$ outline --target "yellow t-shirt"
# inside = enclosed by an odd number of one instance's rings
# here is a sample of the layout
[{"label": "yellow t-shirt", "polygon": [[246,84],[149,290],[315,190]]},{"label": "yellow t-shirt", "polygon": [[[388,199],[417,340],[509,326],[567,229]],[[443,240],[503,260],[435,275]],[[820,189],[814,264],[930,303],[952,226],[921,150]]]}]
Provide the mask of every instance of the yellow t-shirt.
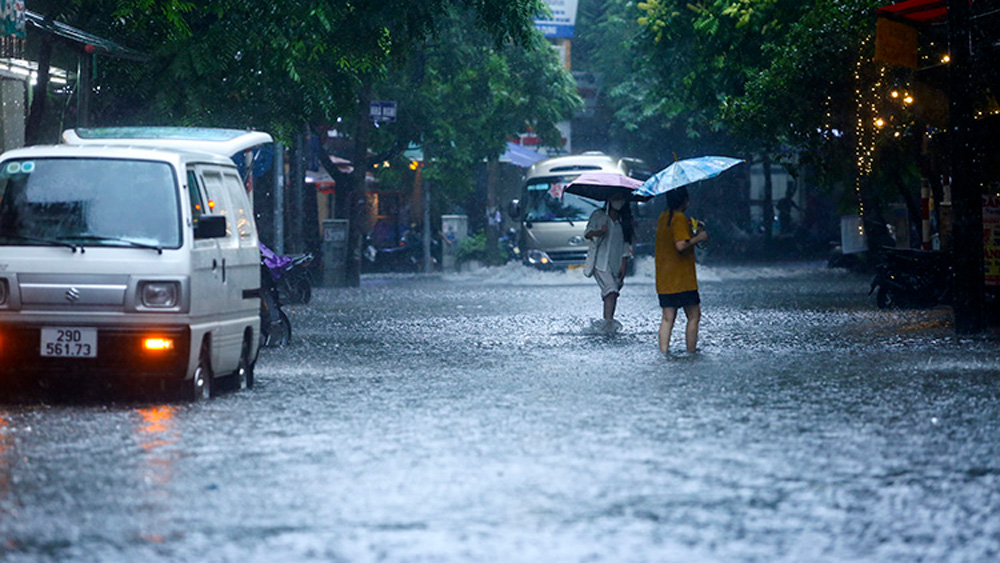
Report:
[{"label": "yellow t-shirt", "polygon": [[693,237],[688,219],[682,212],[674,211],[671,219],[669,210],[662,212],[658,220],[655,249],[656,290],[658,294],[674,294],[698,289],[695,268],[695,252],[693,247],[678,253],[675,242],[686,240]]}]

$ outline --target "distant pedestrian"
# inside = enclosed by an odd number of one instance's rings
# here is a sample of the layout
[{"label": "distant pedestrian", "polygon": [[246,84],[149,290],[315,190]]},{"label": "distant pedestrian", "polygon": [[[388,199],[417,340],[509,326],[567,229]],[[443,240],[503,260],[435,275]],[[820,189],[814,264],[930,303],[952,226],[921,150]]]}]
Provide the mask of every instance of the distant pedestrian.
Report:
[{"label": "distant pedestrian", "polygon": [[655,249],[656,288],[662,313],[658,334],[659,350],[665,354],[669,351],[670,338],[678,310],[683,308],[687,321],[685,336],[687,352],[696,353],[701,312],[695,264],[695,245],[708,239],[708,232],[701,226],[694,233],[691,223],[685,214],[690,197],[685,187],[666,192],[668,209],[661,214],[658,220]]},{"label": "distant pedestrian", "polygon": [[614,318],[618,297],[623,285],[633,237],[633,230],[631,210],[625,196],[618,196],[608,200],[604,208],[595,209],[590,218],[585,231],[585,238],[590,242],[585,270],[585,275],[594,277],[599,286],[603,303],[603,316],[602,327],[604,331],[615,331],[618,326]]},{"label": "distant pedestrian", "polygon": [[789,235],[793,234],[793,225],[791,213],[793,209],[800,210],[799,206],[795,203],[794,198],[796,190],[795,184],[790,184],[786,189],[785,195],[779,199],[776,205],[778,212],[778,217],[780,232],[783,235]]}]

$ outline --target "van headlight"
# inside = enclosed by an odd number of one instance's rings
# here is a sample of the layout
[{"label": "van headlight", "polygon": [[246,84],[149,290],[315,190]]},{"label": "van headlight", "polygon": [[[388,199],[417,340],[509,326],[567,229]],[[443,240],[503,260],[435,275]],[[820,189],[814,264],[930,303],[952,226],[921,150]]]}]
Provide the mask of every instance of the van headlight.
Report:
[{"label": "van headlight", "polygon": [[180,298],[180,283],[173,281],[149,281],[147,282],[141,282],[139,288],[139,299],[141,306],[149,308],[173,308],[178,305]]},{"label": "van headlight", "polygon": [[3,278],[0,278],[0,306],[3,306],[7,304],[9,292],[8,283],[7,279]]}]

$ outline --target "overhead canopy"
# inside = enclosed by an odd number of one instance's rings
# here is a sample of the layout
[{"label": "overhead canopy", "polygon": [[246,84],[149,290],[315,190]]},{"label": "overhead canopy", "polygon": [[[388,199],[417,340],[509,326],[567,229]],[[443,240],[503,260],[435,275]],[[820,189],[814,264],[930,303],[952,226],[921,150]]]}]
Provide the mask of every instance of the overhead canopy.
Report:
[{"label": "overhead canopy", "polygon": [[146,54],[123,46],[111,41],[55,20],[48,20],[40,14],[25,9],[25,18],[26,22],[43,31],[85,46],[89,45],[93,46],[95,52],[108,56],[137,61],[145,61],[149,58]]},{"label": "overhead canopy", "polygon": [[536,151],[511,142],[507,142],[507,149],[500,158],[500,162],[508,162],[524,168],[530,167],[534,163],[547,158],[546,156],[541,154]]},{"label": "overhead canopy", "polygon": [[947,0],[905,0],[878,9],[877,16],[910,23],[927,24],[940,22],[947,20]]}]

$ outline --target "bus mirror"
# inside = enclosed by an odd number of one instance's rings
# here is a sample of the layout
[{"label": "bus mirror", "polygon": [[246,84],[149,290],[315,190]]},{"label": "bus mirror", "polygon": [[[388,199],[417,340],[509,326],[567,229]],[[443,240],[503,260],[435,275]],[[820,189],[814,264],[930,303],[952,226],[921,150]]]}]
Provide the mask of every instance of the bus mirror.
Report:
[{"label": "bus mirror", "polygon": [[517,198],[510,201],[508,208],[508,213],[510,217],[515,219],[520,217],[521,213],[520,202]]}]

